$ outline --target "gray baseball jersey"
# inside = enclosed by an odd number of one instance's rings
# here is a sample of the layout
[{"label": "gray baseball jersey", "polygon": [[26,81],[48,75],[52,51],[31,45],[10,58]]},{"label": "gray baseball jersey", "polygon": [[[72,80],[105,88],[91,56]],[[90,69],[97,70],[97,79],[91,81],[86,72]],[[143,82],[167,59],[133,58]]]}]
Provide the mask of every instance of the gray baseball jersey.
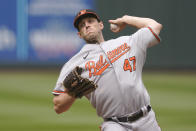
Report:
[{"label": "gray baseball jersey", "polygon": [[145,62],[147,48],[151,45],[159,43],[160,39],[152,30],[149,26],[148,28],[141,28],[135,33],[130,36],[123,36],[115,39],[109,40],[99,44],[88,44],[84,45],[82,49],[65,64],[62,69],[59,77],[56,84],[53,94],[57,94],[64,93],[63,81],[68,74],[72,70],[77,66],[83,67],[84,71],[81,77],[87,78],[95,82],[99,87],[93,92],[87,95],[86,96],[94,107],[95,107],[98,115],[104,118],[115,116],[119,117],[124,115],[129,114],[138,110],[142,107],[150,104],[150,98],[146,89],[142,81],[142,69]]}]

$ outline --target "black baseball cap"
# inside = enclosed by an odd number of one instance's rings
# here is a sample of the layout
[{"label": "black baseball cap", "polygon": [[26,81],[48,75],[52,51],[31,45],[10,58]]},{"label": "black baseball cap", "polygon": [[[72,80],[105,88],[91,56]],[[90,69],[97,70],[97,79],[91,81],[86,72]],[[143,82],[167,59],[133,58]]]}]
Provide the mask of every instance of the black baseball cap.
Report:
[{"label": "black baseball cap", "polygon": [[89,17],[93,17],[97,19],[99,23],[101,21],[99,16],[98,16],[96,12],[90,9],[83,9],[85,10],[80,10],[76,15],[74,21],[74,27],[78,29],[79,22],[84,18]]}]

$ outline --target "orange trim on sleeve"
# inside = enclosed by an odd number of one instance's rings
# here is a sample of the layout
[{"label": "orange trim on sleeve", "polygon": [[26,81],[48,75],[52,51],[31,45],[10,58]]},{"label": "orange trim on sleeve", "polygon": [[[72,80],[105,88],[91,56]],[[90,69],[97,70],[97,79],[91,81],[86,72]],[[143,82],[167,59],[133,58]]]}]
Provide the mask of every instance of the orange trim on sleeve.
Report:
[{"label": "orange trim on sleeve", "polygon": [[159,42],[160,42],[160,39],[158,35],[153,31],[151,27],[148,27],[148,28],[152,33]]},{"label": "orange trim on sleeve", "polygon": [[53,92],[56,93],[64,93],[66,92],[54,90]]}]

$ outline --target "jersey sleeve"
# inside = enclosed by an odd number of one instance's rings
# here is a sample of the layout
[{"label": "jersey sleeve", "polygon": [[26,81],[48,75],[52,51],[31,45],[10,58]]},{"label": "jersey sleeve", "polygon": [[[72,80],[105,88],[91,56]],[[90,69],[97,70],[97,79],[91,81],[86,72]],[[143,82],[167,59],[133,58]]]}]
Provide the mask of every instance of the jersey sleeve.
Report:
[{"label": "jersey sleeve", "polygon": [[142,28],[140,29],[130,37],[132,41],[133,40],[135,45],[136,43],[137,45],[138,46],[143,50],[145,51],[147,48],[153,46],[157,44],[161,41],[160,37],[153,31],[151,27],[146,27],[148,28]]},{"label": "jersey sleeve", "polygon": [[63,82],[66,77],[75,66],[74,65],[72,66],[68,66],[71,64],[67,63],[62,67],[62,68],[60,72],[60,74],[57,81],[55,86],[52,92],[53,95],[58,95],[64,93],[65,93],[65,89],[63,83]]},{"label": "jersey sleeve", "polygon": [[65,77],[66,74],[68,74],[64,72],[64,68],[66,67],[63,67],[60,74],[55,86],[52,92],[53,95],[58,95],[64,93],[65,93],[65,89],[63,85],[63,81]]},{"label": "jersey sleeve", "polygon": [[80,66],[80,62],[81,64],[83,59],[80,58],[82,57],[81,53],[78,53],[70,59],[67,63],[65,63],[60,72],[60,74],[57,81],[55,86],[52,92],[53,95],[58,95],[64,93],[65,93],[65,88],[63,84],[63,82],[66,77],[76,66]]},{"label": "jersey sleeve", "polygon": [[65,93],[65,89],[63,85],[64,84],[58,83],[56,83],[56,85],[53,91],[52,92],[53,95],[58,95],[64,93]]}]

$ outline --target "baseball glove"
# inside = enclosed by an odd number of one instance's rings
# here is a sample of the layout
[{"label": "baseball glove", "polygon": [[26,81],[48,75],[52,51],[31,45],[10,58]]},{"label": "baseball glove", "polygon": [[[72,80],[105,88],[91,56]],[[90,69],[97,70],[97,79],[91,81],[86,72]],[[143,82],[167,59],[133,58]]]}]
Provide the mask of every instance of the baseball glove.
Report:
[{"label": "baseball glove", "polygon": [[64,86],[67,90],[68,94],[76,98],[80,98],[85,95],[86,95],[93,91],[97,88],[97,86],[94,82],[89,80],[89,79],[81,77],[81,72],[82,74],[83,69],[77,66],[77,67],[72,70],[67,76],[64,80],[63,83]]}]

